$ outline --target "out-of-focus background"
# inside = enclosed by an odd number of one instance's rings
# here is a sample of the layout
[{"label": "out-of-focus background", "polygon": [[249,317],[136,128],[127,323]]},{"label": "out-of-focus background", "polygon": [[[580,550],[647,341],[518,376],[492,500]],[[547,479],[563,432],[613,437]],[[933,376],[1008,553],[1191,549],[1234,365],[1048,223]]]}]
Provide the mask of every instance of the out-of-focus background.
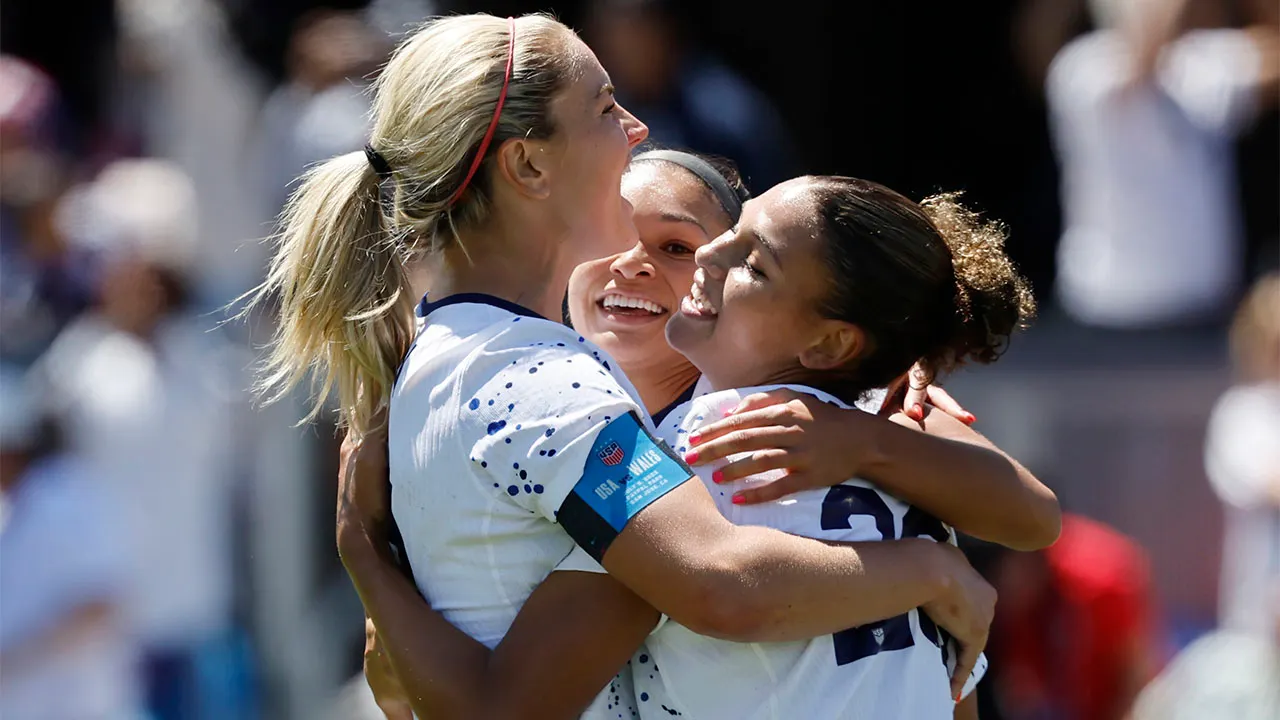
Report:
[{"label": "out-of-focus background", "polygon": [[995,367],[958,374],[948,387],[979,418],[978,427],[1052,485],[1069,515],[1061,542],[1045,553],[1015,554],[975,545],[970,554],[1002,592],[982,716],[1012,720],[1227,717],[1222,698],[1253,697],[1255,717],[1280,717],[1280,660],[1280,288],[1274,275],[1280,256],[1279,6],[1272,0],[1011,0],[893,3],[614,0],[557,2],[241,0],[3,0],[0,4],[0,648],[0,718],[374,718],[359,677],[362,611],[334,552],[332,522],[337,443],[330,425],[296,427],[304,397],[261,408],[250,397],[251,362],[270,330],[268,317],[223,325],[225,305],[260,281],[272,219],[306,165],[364,144],[368,82],[402,33],[430,15],[481,10],[501,15],[549,9],[583,34],[612,75],[622,102],[649,124],[654,141],[734,158],[755,191],[802,172],[847,174],[877,180],[918,199],[937,190],[965,190],[967,202],[1009,223],[1011,253],[1032,280],[1044,312]]}]

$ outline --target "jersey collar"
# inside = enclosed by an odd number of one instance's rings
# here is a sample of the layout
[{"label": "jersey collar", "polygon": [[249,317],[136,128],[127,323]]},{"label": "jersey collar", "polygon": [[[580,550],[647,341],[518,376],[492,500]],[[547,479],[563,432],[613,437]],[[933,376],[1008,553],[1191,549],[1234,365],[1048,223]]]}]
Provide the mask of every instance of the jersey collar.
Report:
[{"label": "jersey collar", "polygon": [[443,307],[458,304],[482,304],[499,308],[517,315],[540,319],[546,319],[535,311],[510,301],[483,293],[459,293],[448,296],[436,301],[428,301],[428,295],[424,295],[416,310],[416,315],[421,318]]}]

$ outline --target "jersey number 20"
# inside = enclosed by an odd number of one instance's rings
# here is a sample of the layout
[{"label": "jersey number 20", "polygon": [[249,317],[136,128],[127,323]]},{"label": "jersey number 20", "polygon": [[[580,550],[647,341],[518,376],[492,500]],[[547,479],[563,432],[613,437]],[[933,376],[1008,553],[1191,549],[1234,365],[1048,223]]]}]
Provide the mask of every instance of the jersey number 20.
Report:
[{"label": "jersey number 20", "polygon": [[[948,542],[949,534],[941,522],[912,506],[904,517],[902,535],[895,533],[893,512],[877,492],[870,488],[839,484],[830,489],[823,502],[821,512],[821,528],[828,530],[851,528],[851,516],[865,515],[873,518],[882,540],[917,537],[931,537],[940,542]],[[837,665],[845,665],[882,652],[906,649],[914,645],[908,613],[881,621],[862,625],[835,633],[833,639]],[[921,611],[919,617],[922,633],[936,646],[945,647],[945,641],[936,625]]]}]

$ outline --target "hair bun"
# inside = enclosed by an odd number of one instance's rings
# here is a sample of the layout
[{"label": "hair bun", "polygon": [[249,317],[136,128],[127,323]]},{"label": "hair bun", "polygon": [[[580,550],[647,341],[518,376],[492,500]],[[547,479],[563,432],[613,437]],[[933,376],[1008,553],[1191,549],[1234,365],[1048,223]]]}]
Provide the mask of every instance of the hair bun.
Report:
[{"label": "hair bun", "polygon": [[1008,231],[1002,223],[982,219],[979,214],[958,203],[961,192],[938,194],[919,203],[951,252],[956,280],[956,301],[958,312],[953,338],[945,357],[926,359],[937,370],[946,370],[971,360],[984,364],[993,362],[1003,353],[1013,332],[1027,325],[1036,312],[1036,304],[1029,283],[1018,271],[1003,249]]}]

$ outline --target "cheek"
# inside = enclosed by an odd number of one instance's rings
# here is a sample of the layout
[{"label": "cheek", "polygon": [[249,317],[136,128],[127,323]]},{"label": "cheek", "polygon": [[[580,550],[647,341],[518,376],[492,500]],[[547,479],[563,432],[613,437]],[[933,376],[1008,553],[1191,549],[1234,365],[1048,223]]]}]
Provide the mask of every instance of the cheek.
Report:
[{"label": "cheek", "polygon": [[575,323],[579,318],[585,319],[592,303],[592,299],[602,289],[608,278],[608,262],[604,260],[597,260],[580,264],[573,272],[570,278],[568,286],[569,305],[571,314],[575,317]]}]

